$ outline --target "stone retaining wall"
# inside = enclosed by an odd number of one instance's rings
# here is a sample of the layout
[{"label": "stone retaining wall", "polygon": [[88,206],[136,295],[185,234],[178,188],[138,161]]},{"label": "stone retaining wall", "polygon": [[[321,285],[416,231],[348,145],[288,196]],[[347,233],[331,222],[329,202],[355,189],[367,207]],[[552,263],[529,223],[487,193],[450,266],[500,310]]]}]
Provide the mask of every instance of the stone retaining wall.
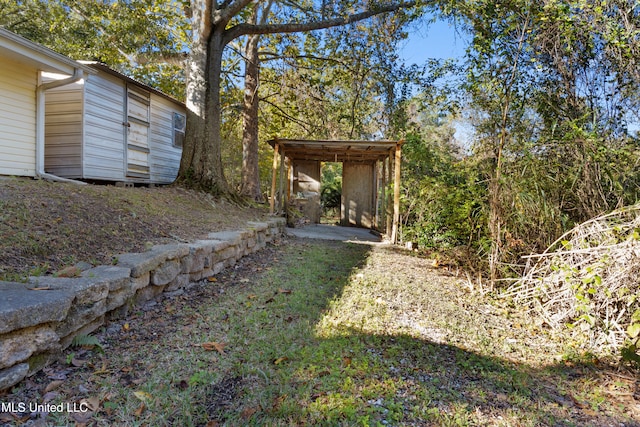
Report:
[{"label": "stone retaining wall", "polygon": [[0,391],[9,388],[42,368],[70,344],[75,336],[92,333],[108,320],[125,317],[134,306],[158,297],[164,292],[170,292],[185,288],[190,284],[218,273],[244,256],[264,248],[266,244],[280,237],[284,233],[285,219],[275,218],[265,222],[249,223],[245,230],[210,233],[207,239],[188,244],[162,245],[143,253],[128,253],[117,256],[112,266],[100,266],[83,271],[76,277],[67,278],[46,276],[30,278],[28,284],[0,282]]}]

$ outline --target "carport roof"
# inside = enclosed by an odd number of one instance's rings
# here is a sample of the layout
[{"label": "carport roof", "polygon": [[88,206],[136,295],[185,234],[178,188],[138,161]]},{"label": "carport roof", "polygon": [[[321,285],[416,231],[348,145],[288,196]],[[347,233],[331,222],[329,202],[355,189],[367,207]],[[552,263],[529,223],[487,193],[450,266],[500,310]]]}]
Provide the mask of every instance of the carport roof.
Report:
[{"label": "carport roof", "polygon": [[285,156],[292,160],[313,160],[329,162],[369,162],[382,160],[390,155],[390,150],[395,149],[398,145],[402,145],[403,141],[368,141],[346,140],[314,140],[292,139],[283,139],[278,138],[267,141],[274,149],[276,144],[279,145]]}]

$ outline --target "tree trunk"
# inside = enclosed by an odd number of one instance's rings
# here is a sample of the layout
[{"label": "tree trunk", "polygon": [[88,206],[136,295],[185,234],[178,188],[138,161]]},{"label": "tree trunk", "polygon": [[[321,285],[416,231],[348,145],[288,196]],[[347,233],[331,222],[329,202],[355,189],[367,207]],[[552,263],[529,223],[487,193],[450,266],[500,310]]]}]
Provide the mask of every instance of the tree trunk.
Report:
[{"label": "tree trunk", "polygon": [[502,212],[500,198],[502,192],[501,183],[501,174],[499,163],[496,168],[492,173],[489,184],[489,218],[488,225],[491,242],[491,247],[489,257],[489,263],[491,290],[493,290],[495,282],[499,277],[498,266],[501,260],[502,244]]},{"label": "tree trunk", "polygon": [[214,28],[207,37],[203,37],[193,44],[187,67],[187,127],[180,167],[177,180],[185,186],[199,189],[216,194],[224,194],[230,191],[223,172],[221,153],[221,144],[220,131],[221,127],[220,82],[223,45],[222,32]]},{"label": "tree trunk", "polygon": [[258,125],[259,103],[258,91],[259,73],[259,59],[258,55],[259,41],[260,35],[250,35],[247,42],[245,56],[245,85],[242,116],[243,120],[243,132],[242,145],[243,149],[242,172],[241,194],[249,197],[256,201],[264,201],[260,189],[258,154],[259,150],[259,133]]}]

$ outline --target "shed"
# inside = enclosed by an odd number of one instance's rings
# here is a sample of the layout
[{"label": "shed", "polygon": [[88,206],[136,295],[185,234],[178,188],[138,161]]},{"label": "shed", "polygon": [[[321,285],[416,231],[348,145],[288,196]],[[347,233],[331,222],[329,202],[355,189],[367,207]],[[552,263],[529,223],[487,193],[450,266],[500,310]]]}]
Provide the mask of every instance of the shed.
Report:
[{"label": "shed", "polygon": [[[293,197],[302,196],[305,202],[303,206],[306,216],[316,222],[320,221],[320,174],[321,162],[339,162],[343,164],[341,208],[341,225],[362,227],[385,231],[392,241],[396,242],[399,217],[399,206],[401,153],[402,141],[310,140],[277,138],[267,141],[274,149],[270,207],[273,214],[276,210],[276,204],[286,212],[288,203]],[[385,194],[384,190],[392,181],[394,185],[393,200]]]},{"label": "shed", "polygon": [[[80,62],[90,68],[91,74],[76,82],[50,90],[46,98],[45,157],[45,170],[58,176],[74,179],[152,184],[168,184],[174,181],[178,173],[186,124],[186,108],[183,103],[151,87],[130,78],[100,63],[94,62]],[[43,81],[54,81],[62,77],[54,73],[43,73]]]},{"label": "shed", "polygon": [[81,78],[88,68],[82,64],[4,29],[0,27],[0,175],[28,176],[33,177],[44,175],[44,105],[45,93],[56,84],[43,84],[40,80],[40,73],[44,71],[58,73],[62,83]]}]

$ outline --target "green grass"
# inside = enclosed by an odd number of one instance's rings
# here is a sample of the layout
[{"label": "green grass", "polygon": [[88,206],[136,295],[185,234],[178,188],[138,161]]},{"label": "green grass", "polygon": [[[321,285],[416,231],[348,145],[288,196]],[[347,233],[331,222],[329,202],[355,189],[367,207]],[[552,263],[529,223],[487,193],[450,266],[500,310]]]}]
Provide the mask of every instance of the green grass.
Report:
[{"label": "green grass", "polygon": [[[463,426],[489,425],[508,426],[638,424],[629,408],[618,406],[606,389],[612,385],[600,370],[580,365],[569,366],[558,359],[563,347],[532,327],[517,327],[482,300],[461,290],[454,279],[428,267],[428,262],[396,250],[330,242],[294,242],[271,253],[274,259],[257,264],[251,272],[223,272],[211,286],[219,292],[216,298],[179,305],[169,300],[161,307],[171,319],[162,325],[148,325],[142,312],[130,321],[130,337],[106,348],[104,355],[95,355],[94,369],[86,370],[82,378],[100,398],[102,410],[93,417],[98,425],[165,425],[294,426],[301,425],[342,426],[422,425]],[[615,383],[620,394],[632,392],[633,384],[625,380]],[[224,344],[223,352],[203,349],[200,343]],[[67,414],[49,416],[63,425]],[[546,344],[547,355],[530,346]],[[518,341],[512,346],[503,346],[506,338]],[[156,331],[160,338],[149,337],[149,331]],[[147,334],[136,334],[136,328],[145,329]]]}]

